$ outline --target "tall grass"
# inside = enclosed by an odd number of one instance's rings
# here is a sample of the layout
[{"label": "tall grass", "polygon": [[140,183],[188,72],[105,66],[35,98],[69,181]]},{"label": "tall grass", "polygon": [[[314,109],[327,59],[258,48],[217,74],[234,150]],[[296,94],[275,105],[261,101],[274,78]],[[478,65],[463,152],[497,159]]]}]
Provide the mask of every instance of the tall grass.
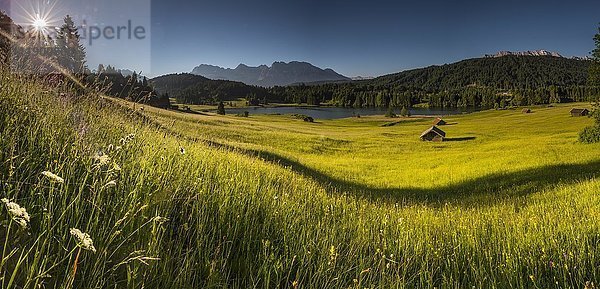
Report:
[{"label": "tall grass", "polygon": [[[195,119],[147,109],[142,113],[112,100],[93,95],[76,95],[70,87],[51,87],[1,72],[0,109],[0,198],[6,198],[26,209],[32,219],[24,230],[15,224],[4,204],[1,210],[0,240],[4,250],[0,271],[2,288],[413,288],[577,288],[588,286],[599,279],[600,205],[600,184],[594,173],[536,188],[536,178],[553,174],[534,172],[520,184],[530,186],[526,194],[507,198],[481,197],[479,203],[414,201],[406,191],[397,198],[378,198],[356,193],[360,190],[370,191],[373,184],[362,188],[353,183],[343,186],[297,169],[299,164],[329,177],[316,161],[278,165],[249,154],[243,149],[258,148],[266,152],[268,148],[244,141],[252,137],[252,126],[247,128],[226,117],[203,126]],[[464,189],[484,190],[478,194],[511,194],[511,186],[488,186],[478,184],[453,188],[450,193],[469,196],[472,192],[458,192]],[[88,250],[70,232],[73,227],[89,235],[97,252]],[[309,137],[301,129],[291,134],[278,134],[269,132],[274,144],[290,139]],[[226,137],[212,137],[200,131],[203,141],[193,141],[201,128],[219,130],[238,139],[237,143]],[[240,149],[210,146],[206,141],[225,141],[240,144]],[[65,179],[62,184],[42,175],[45,170]],[[274,152],[297,147],[293,144],[275,147]],[[443,189],[431,197],[443,199]],[[363,134],[361,125],[349,124]]]}]

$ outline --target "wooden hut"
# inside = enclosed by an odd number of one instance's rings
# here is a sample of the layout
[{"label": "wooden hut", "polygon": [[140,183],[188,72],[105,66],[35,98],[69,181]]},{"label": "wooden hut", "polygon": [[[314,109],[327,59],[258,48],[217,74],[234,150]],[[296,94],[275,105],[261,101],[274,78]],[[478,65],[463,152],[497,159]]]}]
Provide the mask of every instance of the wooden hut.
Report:
[{"label": "wooden hut", "polygon": [[432,126],[431,128],[423,132],[420,137],[422,141],[426,141],[441,142],[443,141],[446,135],[447,134],[436,126]]},{"label": "wooden hut", "polygon": [[436,126],[440,126],[448,124],[443,120],[444,119],[437,117],[439,118],[437,118],[433,121],[433,125]]},{"label": "wooden hut", "polygon": [[573,108],[570,112],[572,117],[580,117],[589,115],[590,111],[587,109]]},{"label": "wooden hut", "polygon": [[532,112],[531,109],[527,108],[524,108],[522,111],[523,114],[528,114]]}]

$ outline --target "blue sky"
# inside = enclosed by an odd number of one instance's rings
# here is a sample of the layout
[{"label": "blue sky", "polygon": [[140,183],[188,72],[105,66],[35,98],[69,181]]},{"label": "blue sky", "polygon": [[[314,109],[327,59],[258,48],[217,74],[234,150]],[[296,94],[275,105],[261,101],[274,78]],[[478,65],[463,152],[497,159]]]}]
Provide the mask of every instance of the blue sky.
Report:
[{"label": "blue sky", "polygon": [[502,50],[523,50],[548,49],[569,56],[587,56],[593,45],[592,38],[600,21],[600,1],[435,1],[431,0],[413,1],[327,1],[298,0],[276,1],[259,0],[251,1],[194,1],[153,1],[153,72],[189,71],[197,64],[205,63],[234,68],[239,62],[250,65],[269,64],[275,61],[302,60],[323,67],[328,67],[348,76],[375,76],[428,65],[449,63],[468,58],[478,57]]},{"label": "blue sky", "polygon": [[[592,39],[600,21],[600,1],[441,1],[437,0],[403,1],[376,0],[372,1],[304,0],[224,0],[212,1],[172,0],[132,0],[137,1],[151,1],[151,14],[146,17],[150,24],[148,43],[148,65],[141,65],[154,76],[173,72],[189,72],[197,65],[204,63],[235,68],[240,62],[249,65],[270,64],[275,61],[307,61],[324,68],[331,68],[347,76],[376,76],[429,65],[449,63],[464,59],[477,57],[503,50],[519,51],[541,49],[556,51],[566,56],[586,56],[593,47]],[[125,45],[112,50],[108,47],[94,50],[94,63],[107,58],[113,65],[140,70],[133,62],[139,47]],[[132,8],[122,9],[115,4],[113,14],[103,14],[103,22],[120,24],[130,14],[137,14]],[[40,1],[67,1],[83,3],[87,11],[96,4],[107,8],[106,1],[120,2],[116,0],[35,0]],[[84,13],[73,8],[70,14]]]}]

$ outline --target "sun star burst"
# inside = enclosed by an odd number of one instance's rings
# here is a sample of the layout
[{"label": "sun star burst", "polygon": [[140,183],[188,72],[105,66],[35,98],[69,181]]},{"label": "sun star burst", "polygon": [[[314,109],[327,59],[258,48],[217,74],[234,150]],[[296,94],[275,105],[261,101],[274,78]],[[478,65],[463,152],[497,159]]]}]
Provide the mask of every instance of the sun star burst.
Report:
[{"label": "sun star burst", "polygon": [[15,23],[22,26],[28,30],[32,30],[35,32],[42,34],[46,34],[50,32],[52,27],[59,24],[63,16],[64,12],[58,11],[57,6],[59,2],[58,0],[19,0],[13,9],[13,13],[15,17]]},{"label": "sun star burst", "polygon": [[32,26],[35,30],[39,32],[43,32],[47,29],[48,25],[48,21],[38,15],[37,15],[35,19],[33,19]]}]

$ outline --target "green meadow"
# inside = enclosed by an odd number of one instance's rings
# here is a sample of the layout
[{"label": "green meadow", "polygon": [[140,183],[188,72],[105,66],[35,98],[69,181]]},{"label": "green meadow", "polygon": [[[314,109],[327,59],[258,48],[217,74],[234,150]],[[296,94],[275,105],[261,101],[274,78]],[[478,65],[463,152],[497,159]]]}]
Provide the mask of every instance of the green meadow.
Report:
[{"label": "green meadow", "polygon": [[[448,134],[445,143],[422,142],[418,136],[431,125],[433,118],[427,117],[395,118],[373,117],[352,118],[337,120],[319,120],[315,123],[308,123],[283,115],[252,115],[248,118],[229,116],[206,115],[202,116],[179,114],[155,110],[149,111],[148,116],[170,130],[186,137],[240,150],[244,153],[287,166],[308,177],[355,193],[357,188],[367,194],[393,199],[427,198],[433,194],[432,202],[449,199],[462,203],[474,196],[496,199],[501,196],[517,196],[523,192],[538,192],[540,181],[555,185],[564,180],[574,180],[554,168],[571,168],[576,178],[597,168],[592,165],[600,156],[596,146],[577,143],[577,133],[592,123],[591,119],[570,117],[569,110],[573,107],[589,107],[589,103],[555,105],[550,107],[535,107],[532,114],[523,114],[520,109],[482,112],[445,118],[449,125],[439,126]],[[512,190],[497,190],[495,195],[486,194],[485,187],[476,186],[495,184],[499,189],[500,181],[513,186]],[[449,189],[460,194],[448,194]]]},{"label": "green meadow", "polygon": [[[0,232],[1,251],[0,278],[2,288],[593,288],[600,278],[600,145],[581,145],[577,140],[578,132],[593,122],[589,118],[572,118],[568,111],[579,104],[532,107],[533,113],[524,115],[520,109],[483,112],[447,117],[447,142],[433,143],[419,141],[420,133],[431,126],[432,118],[401,118],[367,117],[307,123],[285,115],[218,116],[208,113],[201,115],[162,110],[82,92],[66,86],[50,88],[35,81],[0,72],[0,198],[7,198],[2,204]],[[80,236],[71,229],[77,229],[90,236]]]}]

